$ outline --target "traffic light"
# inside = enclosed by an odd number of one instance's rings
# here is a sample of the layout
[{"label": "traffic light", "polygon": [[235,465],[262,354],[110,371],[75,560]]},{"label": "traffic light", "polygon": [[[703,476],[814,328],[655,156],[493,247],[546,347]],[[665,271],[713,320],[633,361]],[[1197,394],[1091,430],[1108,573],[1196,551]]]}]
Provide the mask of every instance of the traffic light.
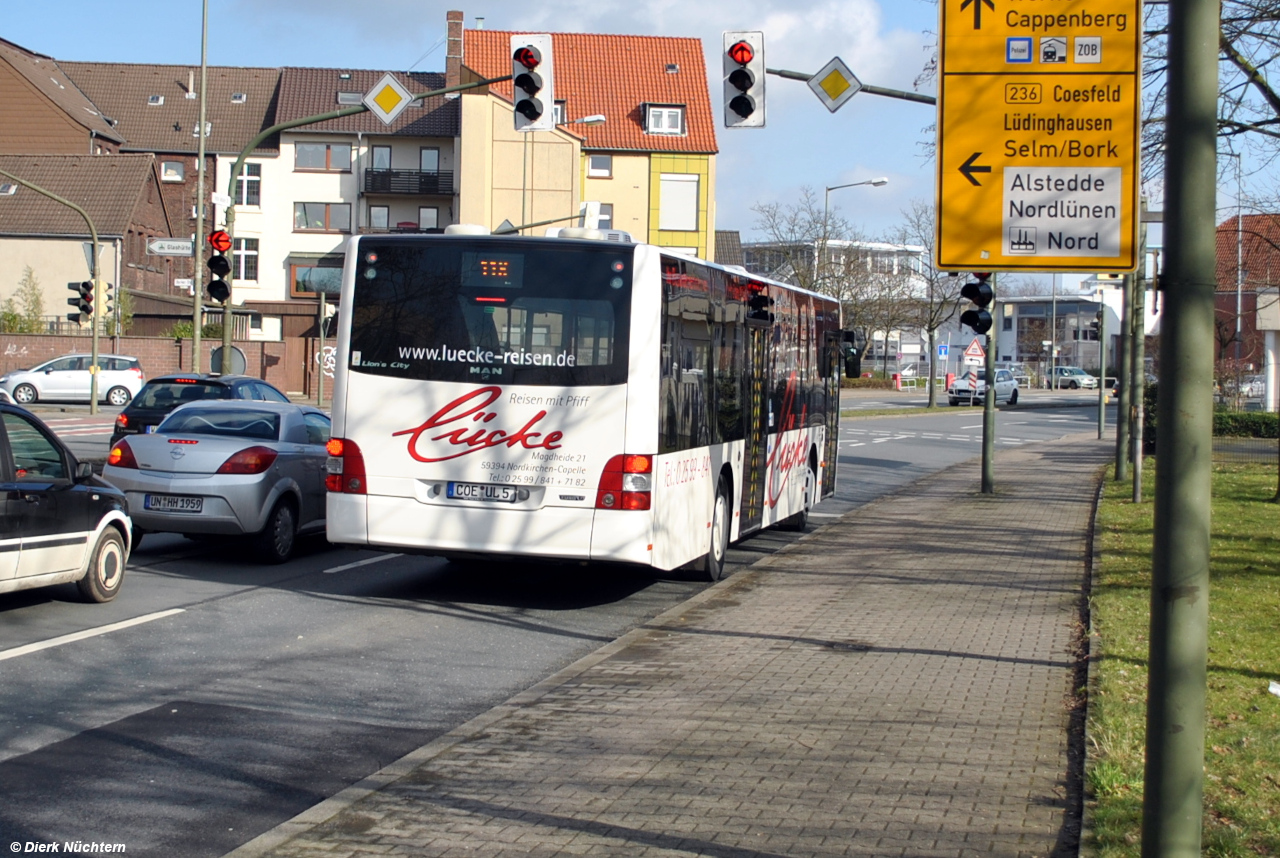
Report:
[{"label": "traffic light", "polygon": [[514,127],[516,131],[553,130],[555,126],[552,48],[552,39],[549,34],[511,35],[510,42],[512,66],[514,105]]},{"label": "traffic light", "polygon": [[85,284],[77,282],[67,283],[67,288],[74,293],[73,297],[66,299],[67,304],[72,307],[77,308],[77,311],[66,314],[67,319],[78,324],[82,322],[82,317],[80,309],[84,300],[84,294],[81,287]]},{"label": "traffic light", "polygon": [[765,77],[766,73],[762,32],[746,31],[732,31],[723,33],[724,116],[726,128],[765,127]]},{"label": "traffic light", "polygon": [[208,294],[214,300],[225,304],[230,296],[230,286],[223,278],[231,271],[231,265],[227,258],[220,253],[212,255],[207,262],[207,266],[213,277],[208,284]]},{"label": "traffic light", "polygon": [[101,284],[100,313],[103,317],[109,317],[113,315],[115,306],[115,289],[114,284],[103,282]]},{"label": "traffic light", "polygon": [[776,319],[772,310],[775,300],[762,290],[750,296],[748,303],[747,323],[755,325],[772,325]]},{"label": "traffic light", "polygon": [[976,305],[976,309],[970,309],[963,312],[960,317],[961,324],[969,327],[977,334],[986,334],[992,326],[992,318],[988,309],[994,298],[994,292],[988,281],[991,276],[991,272],[976,272],[972,275],[975,279],[968,282],[961,288],[961,296]]}]

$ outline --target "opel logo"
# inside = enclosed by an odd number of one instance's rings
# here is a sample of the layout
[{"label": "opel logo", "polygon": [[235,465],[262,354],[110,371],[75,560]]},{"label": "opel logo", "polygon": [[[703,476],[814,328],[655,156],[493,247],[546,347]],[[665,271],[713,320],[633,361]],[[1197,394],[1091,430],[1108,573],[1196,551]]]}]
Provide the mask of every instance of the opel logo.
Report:
[{"label": "opel logo", "polygon": [[175,461],[181,459],[185,455],[185,451],[180,446],[170,450],[170,455]]}]

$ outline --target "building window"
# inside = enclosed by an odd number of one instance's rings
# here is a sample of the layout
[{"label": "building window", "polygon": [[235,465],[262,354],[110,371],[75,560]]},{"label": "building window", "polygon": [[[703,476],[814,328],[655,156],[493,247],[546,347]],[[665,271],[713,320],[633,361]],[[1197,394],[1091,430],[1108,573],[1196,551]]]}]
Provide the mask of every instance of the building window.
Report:
[{"label": "building window", "polygon": [[232,93],[230,100],[232,104],[243,104],[247,103],[247,94],[242,92]]},{"label": "building window", "polygon": [[371,169],[376,170],[391,170],[391,153],[392,151],[390,146],[372,146],[372,164]]},{"label": "building window", "polygon": [[370,206],[369,210],[370,220],[369,224],[371,228],[380,229],[385,229],[389,227],[389,206]]},{"label": "building window", "polygon": [[164,182],[183,182],[185,177],[185,164],[181,161],[163,161],[161,165],[161,180]]},{"label": "building window", "polygon": [[323,264],[317,263],[299,263],[291,264],[291,293],[293,297],[313,297],[320,292],[336,294],[340,291],[342,268],[340,264]]},{"label": "building window", "polygon": [[253,206],[260,206],[261,164],[251,163],[245,163],[243,167],[237,183],[236,205]]},{"label": "building window", "polygon": [[699,176],[695,174],[664,174],[660,174],[659,230],[697,231],[698,227]]},{"label": "building window", "polygon": [[418,214],[418,226],[419,230],[434,229],[438,227],[438,207],[419,207]]},{"label": "building window", "polygon": [[439,172],[439,149],[424,147],[420,149],[420,170],[424,173],[435,173]]},{"label": "building window", "polygon": [[648,105],[646,124],[647,133],[654,134],[679,135],[684,134],[684,106],[664,106]]},{"label": "building window", "polygon": [[613,223],[613,204],[600,203],[600,214],[597,223],[597,228],[603,230],[611,230],[614,228]]},{"label": "building window", "polygon": [[295,148],[295,171],[332,171],[349,172],[351,168],[351,145],[339,143],[296,143]]},{"label": "building window", "polygon": [[163,95],[150,95],[147,102],[149,106],[162,106],[165,100]]},{"label": "building window", "polygon": [[363,97],[363,93],[357,92],[337,91],[336,96],[336,100],[338,104],[345,105],[358,105],[362,103]]},{"label": "building window", "polygon": [[237,238],[235,242],[235,250],[233,256],[232,275],[236,280],[251,281],[258,281],[258,265],[259,239]]},{"label": "building window", "polygon": [[553,103],[553,116],[554,124],[558,125],[565,124],[566,120],[566,102],[563,100],[558,100]]},{"label": "building window", "polygon": [[588,160],[587,173],[588,177],[597,178],[608,178],[612,176],[612,155],[589,155]]},{"label": "building window", "polygon": [[351,209],[350,204],[308,203],[295,203],[294,231],[333,232],[349,232],[351,223],[350,213]]}]

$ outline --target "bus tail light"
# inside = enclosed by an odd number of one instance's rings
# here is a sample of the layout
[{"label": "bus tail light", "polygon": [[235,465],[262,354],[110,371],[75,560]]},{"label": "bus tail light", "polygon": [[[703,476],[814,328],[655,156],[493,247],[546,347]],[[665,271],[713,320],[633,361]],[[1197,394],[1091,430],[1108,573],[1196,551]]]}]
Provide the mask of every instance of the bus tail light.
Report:
[{"label": "bus tail light", "polygon": [[362,454],[357,444],[352,439],[332,438],[326,443],[326,449],[329,454],[326,464],[325,486],[328,491],[338,493],[366,494],[366,472]]},{"label": "bus tail light", "polygon": [[651,505],[653,457],[648,455],[636,454],[621,454],[613,457],[607,462],[599,482],[596,504],[596,509],[649,510]]}]

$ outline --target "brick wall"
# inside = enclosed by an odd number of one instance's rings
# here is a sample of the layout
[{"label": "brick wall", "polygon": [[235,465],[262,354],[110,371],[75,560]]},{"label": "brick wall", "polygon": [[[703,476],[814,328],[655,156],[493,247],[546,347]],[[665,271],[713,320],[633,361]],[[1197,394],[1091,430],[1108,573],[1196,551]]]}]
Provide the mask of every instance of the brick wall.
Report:
[{"label": "brick wall", "polygon": [[[120,354],[139,358],[146,378],[191,369],[191,341],[151,337],[122,337],[118,338],[100,337],[99,349],[102,354]],[[0,338],[0,373],[19,368],[27,368],[52,358],[71,353],[91,353],[91,338],[86,336],[62,336],[23,334],[2,334]],[[238,341],[233,345],[245,353],[247,374],[264,379],[283,391],[289,391],[289,372],[285,362],[286,344],[282,342],[260,342]],[[202,369],[208,372],[210,352],[221,345],[221,341],[202,340]]]}]

